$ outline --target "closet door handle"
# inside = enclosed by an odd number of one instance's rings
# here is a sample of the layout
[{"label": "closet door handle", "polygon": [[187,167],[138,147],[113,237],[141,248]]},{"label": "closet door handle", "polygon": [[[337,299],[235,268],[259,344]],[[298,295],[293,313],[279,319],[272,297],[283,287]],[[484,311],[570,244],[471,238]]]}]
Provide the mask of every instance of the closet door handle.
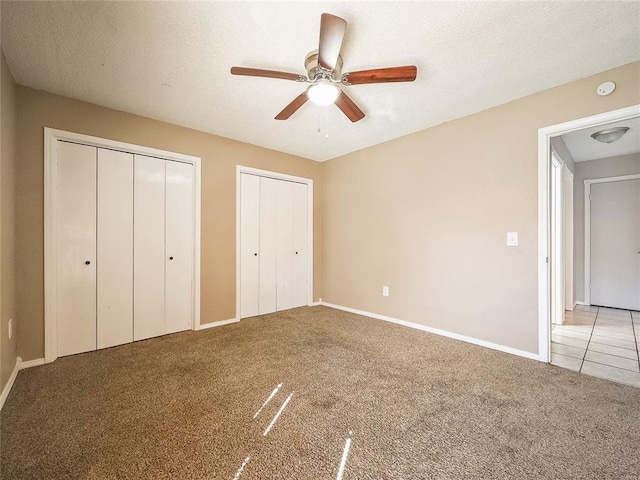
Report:
[{"label": "closet door handle", "polygon": [[254,252],[254,256],[257,256],[259,254],[255,253]]},{"label": "closet door handle", "polygon": [[85,264],[88,265],[91,263],[88,259],[86,262],[85,260]]},{"label": "closet door handle", "polygon": [[174,257],[172,256],[168,258],[170,259],[168,260],[173,260]]}]

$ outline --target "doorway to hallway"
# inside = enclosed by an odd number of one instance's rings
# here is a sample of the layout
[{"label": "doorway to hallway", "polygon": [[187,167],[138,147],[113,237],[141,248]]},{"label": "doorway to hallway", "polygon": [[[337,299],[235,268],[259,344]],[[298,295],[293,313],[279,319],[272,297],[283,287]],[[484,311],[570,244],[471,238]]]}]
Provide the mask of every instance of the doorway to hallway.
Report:
[{"label": "doorway to hallway", "polygon": [[[588,269],[590,264],[590,247],[587,243],[589,236],[585,234],[586,223],[584,213],[587,209],[582,182],[586,179],[592,180],[620,174],[604,175],[594,169],[582,168],[582,165],[601,165],[590,160],[616,156],[613,154],[584,158],[584,148],[575,148],[575,137],[587,137],[579,146],[600,154],[605,148],[623,155],[619,149],[611,150],[610,145],[601,145],[590,137],[592,132],[620,122],[640,122],[640,104],[623,109],[544,128],[539,131],[539,360],[550,362],[552,358],[552,329],[568,327],[588,327],[588,325],[570,325],[577,320],[585,322],[582,318],[572,318],[585,313],[580,311],[591,307],[592,300],[584,289],[590,276]],[[562,180],[562,170],[568,170],[575,175],[574,187],[575,193],[569,201],[563,194],[568,184]],[[640,145],[640,128],[634,128],[630,139]],[[573,226],[574,242],[568,241],[567,226]],[[636,272],[640,273],[640,255],[633,249],[638,264]],[[580,170],[597,174],[578,178]],[[570,201],[575,210],[573,217],[566,209]],[[640,160],[640,146],[633,150]],[[569,143],[575,153],[575,160],[569,152]],[[563,155],[551,156],[559,150]],[[573,256],[574,266],[568,266]],[[554,346],[555,352],[559,355],[558,347]],[[629,313],[631,324],[634,317]],[[635,343],[635,332],[631,340]],[[627,308],[635,308],[631,303]],[[596,323],[593,319],[591,327]],[[635,211],[640,210],[639,204]],[[576,312],[570,313],[576,307]]]}]

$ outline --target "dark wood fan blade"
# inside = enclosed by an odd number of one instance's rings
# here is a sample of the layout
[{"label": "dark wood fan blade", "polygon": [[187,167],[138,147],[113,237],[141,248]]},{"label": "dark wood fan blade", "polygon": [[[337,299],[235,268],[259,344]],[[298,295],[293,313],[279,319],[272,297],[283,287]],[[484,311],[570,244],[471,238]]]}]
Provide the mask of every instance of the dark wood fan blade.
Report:
[{"label": "dark wood fan blade", "polygon": [[335,102],[336,106],[353,122],[357,122],[366,116],[363,111],[342,91]]},{"label": "dark wood fan blade", "polygon": [[342,83],[346,85],[353,85],[379,83],[396,82],[410,82],[415,80],[417,75],[417,66],[402,66],[388,68],[376,69],[345,73],[342,77]]},{"label": "dark wood fan blade", "polygon": [[346,29],[347,23],[344,19],[324,12],[321,17],[320,33],[318,55],[318,64],[322,67],[328,70],[334,70],[337,62]]},{"label": "dark wood fan blade", "polygon": [[250,76],[261,77],[273,78],[297,81],[306,81],[306,77],[302,75],[293,73],[259,69],[252,68],[238,67],[231,67],[231,74],[236,75]]},{"label": "dark wood fan blade", "polygon": [[292,114],[296,112],[299,108],[307,102],[308,98],[306,91],[297,97],[280,112],[275,118],[277,120],[285,120],[291,117]]}]

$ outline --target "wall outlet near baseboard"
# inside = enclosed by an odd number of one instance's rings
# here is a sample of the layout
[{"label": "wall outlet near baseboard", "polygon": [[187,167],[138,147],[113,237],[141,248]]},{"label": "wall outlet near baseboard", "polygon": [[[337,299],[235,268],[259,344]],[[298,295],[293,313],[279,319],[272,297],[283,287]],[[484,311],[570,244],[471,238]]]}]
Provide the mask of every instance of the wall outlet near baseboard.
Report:
[{"label": "wall outlet near baseboard", "polygon": [[11,319],[9,319],[8,324],[8,338],[11,339],[12,337],[12,324],[13,320]]},{"label": "wall outlet near baseboard", "polygon": [[386,297],[390,296],[389,295],[389,286],[383,286],[382,289],[382,295]]}]

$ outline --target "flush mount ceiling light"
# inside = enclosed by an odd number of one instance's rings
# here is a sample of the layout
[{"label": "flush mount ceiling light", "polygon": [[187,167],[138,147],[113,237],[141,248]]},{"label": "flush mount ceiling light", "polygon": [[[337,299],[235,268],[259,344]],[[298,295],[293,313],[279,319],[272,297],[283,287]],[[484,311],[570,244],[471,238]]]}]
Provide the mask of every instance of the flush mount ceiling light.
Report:
[{"label": "flush mount ceiling light", "polygon": [[614,142],[620,139],[629,129],[629,127],[616,127],[618,128],[605,129],[592,134],[591,137],[596,140],[600,142],[609,144]]},{"label": "flush mount ceiling light", "polygon": [[335,102],[339,94],[339,88],[328,80],[321,80],[316,83],[309,86],[307,90],[308,97],[315,105],[326,106]]}]

